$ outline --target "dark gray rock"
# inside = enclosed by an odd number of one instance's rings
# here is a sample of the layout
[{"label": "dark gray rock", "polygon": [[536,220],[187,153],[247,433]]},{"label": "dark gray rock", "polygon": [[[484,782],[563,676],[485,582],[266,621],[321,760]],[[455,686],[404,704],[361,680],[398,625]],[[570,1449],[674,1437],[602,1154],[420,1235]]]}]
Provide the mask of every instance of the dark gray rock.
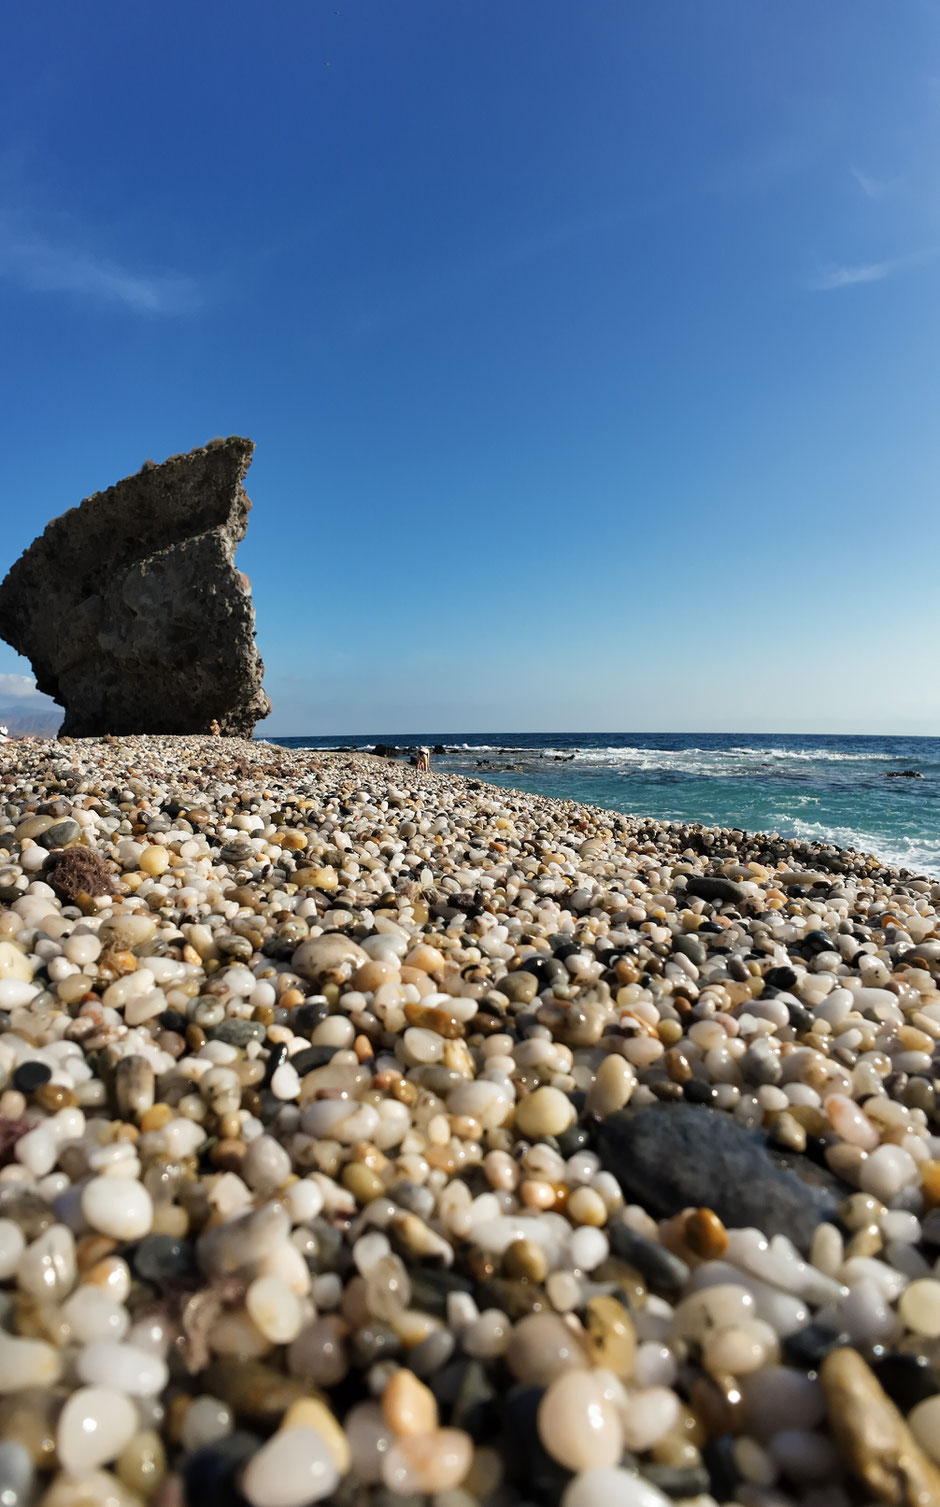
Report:
[{"label": "dark gray rock", "polygon": [[704,944],[695,933],[681,933],[673,938],[673,951],[684,955],[697,967],[703,966],[707,960],[707,952]]},{"label": "dark gray rock", "polygon": [[78,736],[143,733],[207,733],[214,718],[224,734],[251,737],[255,722],[269,714],[270,702],[261,687],[263,666],[254,642],[254,616],[248,579],[234,565],[235,548],[245,534],[250,503],[242,484],[253,454],[252,441],[234,436],[157,465],[147,462],[141,471],[56,518],[16,562],[0,587],[0,635],[31,661],[39,690],[66,707],[60,734]]},{"label": "dark gray rock", "polygon": [[611,1247],[615,1255],[635,1267],[653,1290],[671,1300],[677,1299],[689,1278],[689,1267],[682,1259],[654,1240],[647,1238],[623,1223],[613,1223],[606,1227]]},{"label": "dark gray rock", "polygon": [[604,1166],[616,1176],[628,1200],[639,1203],[657,1217],[668,1217],[690,1206],[711,1207],[728,1227],[755,1226],[768,1235],[786,1234],[805,1251],[818,1222],[836,1219],[838,1202],[847,1192],[834,1176],[805,1158],[771,1154],[761,1132],[746,1130],[723,1112],[688,1104],[661,1103],[632,1113],[626,1110],[608,1116],[599,1129],[598,1147]]},{"label": "dark gray rock", "polygon": [[685,894],[713,903],[738,905],[747,899],[747,893],[741,884],[722,876],[690,875],[685,888]]},{"label": "dark gray rock", "polygon": [[40,845],[50,850],[64,847],[73,842],[80,836],[81,828],[77,822],[70,818],[63,818],[38,836],[38,841]]}]

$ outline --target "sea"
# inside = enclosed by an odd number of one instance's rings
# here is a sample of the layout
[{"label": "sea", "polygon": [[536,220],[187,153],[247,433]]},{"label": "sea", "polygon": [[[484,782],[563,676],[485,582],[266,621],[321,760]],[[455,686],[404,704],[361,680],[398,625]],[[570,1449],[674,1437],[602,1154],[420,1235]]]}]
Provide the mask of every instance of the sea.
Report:
[{"label": "sea", "polygon": [[[473,777],[485,782],[661,820],[734,827],[854,848],[920,875],[940,878],[940,738],[778,734],[574,733],[517,734],[508,732],[473,734],[437,733],[278,737],[269,741],[296,748],[373,750],[377,744],[393,745],[405,753],[421,744],[445,750],[432,756],[432,768]],[[919,778],[894,778],[907,771]]]}]

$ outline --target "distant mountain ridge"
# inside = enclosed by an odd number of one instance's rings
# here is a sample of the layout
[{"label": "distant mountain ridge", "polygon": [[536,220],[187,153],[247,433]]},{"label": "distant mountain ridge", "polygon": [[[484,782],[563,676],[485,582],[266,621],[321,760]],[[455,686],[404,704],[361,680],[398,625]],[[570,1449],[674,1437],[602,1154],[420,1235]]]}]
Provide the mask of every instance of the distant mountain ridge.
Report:
[{"label": "distant mountain ridge", "polygon": [[11,736],[29,735],[43,737],[55,737],[64,715],[59,705],[44,697],[0,697],[0,724],[5,726]]}]

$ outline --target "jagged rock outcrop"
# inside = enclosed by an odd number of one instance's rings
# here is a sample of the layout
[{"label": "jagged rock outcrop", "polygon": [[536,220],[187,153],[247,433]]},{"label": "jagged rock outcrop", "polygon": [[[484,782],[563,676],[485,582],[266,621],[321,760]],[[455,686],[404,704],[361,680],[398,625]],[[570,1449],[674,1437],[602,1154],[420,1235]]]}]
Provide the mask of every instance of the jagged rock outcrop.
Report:
[{"label": "jagged rock outcrop", "polygon": [[0,587],[0,635],[31,662],[39,689],[66,708],[60,734],[89,737],[107,734],[208,732],[214,718],[224,734],[251,737],[255,722],[268,715],[271,704],[261,685],[263,665],[254,641],[254,615],[248,578],[233,564],[236,547],[245,534],[250,503],[242,485],[255,448],[250,440],[233,436],[156,465],[148,461],[139,472],[54,519],[14,565]]}]

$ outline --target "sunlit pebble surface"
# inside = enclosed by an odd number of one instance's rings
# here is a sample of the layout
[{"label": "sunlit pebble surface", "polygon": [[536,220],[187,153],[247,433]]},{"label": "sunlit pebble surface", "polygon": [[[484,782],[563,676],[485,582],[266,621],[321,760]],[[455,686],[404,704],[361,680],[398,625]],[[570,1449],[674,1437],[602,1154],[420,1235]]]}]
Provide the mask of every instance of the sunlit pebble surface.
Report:
[{"label": "sunlit pebble surface", "polygon": [[[940,887],[834,849],[653,823],[378,762],[206,737],[8,745],[0,769],[0,1490],[4,1507],[154,1507],[430,1502],[437,1506],[662,1507],[667,1500],[773,1507],[940,1501],[940,1150],[933,1073],[940,1028]],[[808,1146],[853,1190],[802,1256],[786,1238],[726,1229],[707,1203],[660,1222],[625,1197],[591,1146],[604,1115],[676,1097],[707,1103],[797,1154]],[[93,848],[109,865],[116,893],[63,903],[43,877],[50,847]],[[739,884],[731,900],[688,899],[686,885],[704,871]]]}]

